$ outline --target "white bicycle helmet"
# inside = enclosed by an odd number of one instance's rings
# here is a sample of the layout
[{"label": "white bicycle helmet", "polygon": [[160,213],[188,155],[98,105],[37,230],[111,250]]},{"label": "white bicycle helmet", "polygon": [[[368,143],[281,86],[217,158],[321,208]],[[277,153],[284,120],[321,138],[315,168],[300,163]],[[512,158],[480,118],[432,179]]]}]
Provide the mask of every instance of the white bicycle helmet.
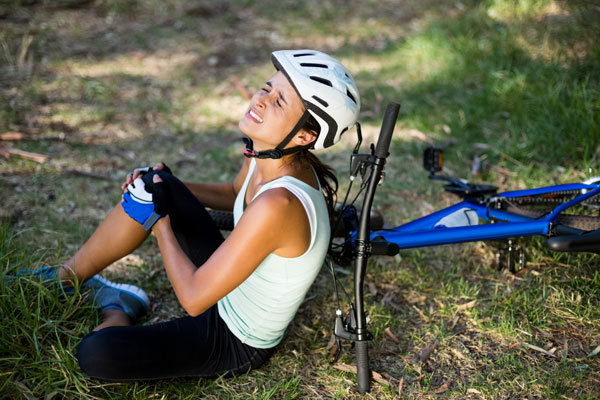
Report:
[{"label": "white bicycle helmet", "polygon": [[[342,64],[332,57],[322,52],[313,50],[281,50],[272,53],[272,61],[276,69],[284,73],[302,100],[307,110],[290,133],[275,149],[256,152],[252,149],[251,139],[245,139],[248,147],[244,153],[248,157],[271,158],[279,158],[283,156],[306,148],[323,149],[331,146],[340,140],[342,134],[356,123],[360,108],[360,96],[356,85],[350,74]],[[303,126],[309,116],[313,116],[320,126],[320,130],[317,140],[307,147],[296,147],[284,150],[285,146]]]},{"label": "white bicycle helmet", "polygon": [[314,149],[323,149],[335,144],[340,138],[343,132],[354,125],[358,117],[360,106],[360,97],[356,84],[347,70],[339,61],[324,53],[313,50],[283,50],[272,52],[272,59],[273,63],[277,69],[285,74],[303,101],[307,109],[320,125],[321,129],[319,136],[314,145]]}]

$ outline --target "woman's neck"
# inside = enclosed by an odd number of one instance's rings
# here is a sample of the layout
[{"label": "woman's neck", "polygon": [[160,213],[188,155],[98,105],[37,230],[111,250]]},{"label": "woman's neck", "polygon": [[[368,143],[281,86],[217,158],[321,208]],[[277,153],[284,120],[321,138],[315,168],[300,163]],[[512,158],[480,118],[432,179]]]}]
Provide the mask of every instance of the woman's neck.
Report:
[{"label": "woman's neck", "polygon": [[294,169],[289,159],[290,156],[285,156],[280,159],[256,159],[255,176],[258,182],[265,183],[287,175],[294,175]]},{"label": "woman's neck", "polygon": [[252,181],[255,186],[261,186],[276,179],[286,176],[290,176],[302,181],[316,189],[320,187],[314,171],[312,167],[301,164],[294,161],[295,154],[291,154],[280,159],[257,159]]}]

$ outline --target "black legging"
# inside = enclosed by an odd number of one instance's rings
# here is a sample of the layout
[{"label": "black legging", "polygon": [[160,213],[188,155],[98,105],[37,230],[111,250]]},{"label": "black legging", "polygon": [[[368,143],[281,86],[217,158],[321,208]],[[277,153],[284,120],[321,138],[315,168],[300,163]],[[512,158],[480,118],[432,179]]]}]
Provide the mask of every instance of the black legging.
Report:
[{"label": "black legging", "polygon": [[[215,305],[197,317],[185,317],[159,324],[144,326],[110,327],[88,334],[80,343],[77,352],[78,362],[83,371],[94,378],[110,381],[125,381],[183,377],[208,377],[227,376],[244,373],[263,364],[273,353],[274,349],[259,349],[244,344],[232,334],[218,314],[217,306]],[[224,240],[220,232],[203,206],[180,180],[162,171],[154,171],[144,176],[145,185],[151,185],[153,175],[158,174],[168,185],[172,206],[169,211],[172,228],[179,243],[185,253],[196,266],[201,266]]]}]

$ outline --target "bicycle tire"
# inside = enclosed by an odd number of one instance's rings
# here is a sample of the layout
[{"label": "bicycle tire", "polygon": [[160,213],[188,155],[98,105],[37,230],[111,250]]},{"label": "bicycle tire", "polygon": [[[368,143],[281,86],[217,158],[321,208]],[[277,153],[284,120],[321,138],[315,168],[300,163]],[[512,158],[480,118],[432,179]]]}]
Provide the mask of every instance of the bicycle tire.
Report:
[{"label": "bicycle tire", "polygon": [[[207,209],[209,214],[215,223],[218,229],[226,231],[230,231],[234,229],[234,224],[233,213],[230,211],[215,210],[211,209]],[[383,229],[384,222],[382,214],[372,210],[371,215],[371,226],[373,230]],[[347,233],[343,227],[338,229],[334,233],[334,237],[344,237]]]},{"label": "bicycle tire", "polygon": [[234,222],[233,213],[229,211],[225,211],[209,209],[207,211],[215,223],[218,229],[222,230],[229,231],[233,230],[234,226]]}]

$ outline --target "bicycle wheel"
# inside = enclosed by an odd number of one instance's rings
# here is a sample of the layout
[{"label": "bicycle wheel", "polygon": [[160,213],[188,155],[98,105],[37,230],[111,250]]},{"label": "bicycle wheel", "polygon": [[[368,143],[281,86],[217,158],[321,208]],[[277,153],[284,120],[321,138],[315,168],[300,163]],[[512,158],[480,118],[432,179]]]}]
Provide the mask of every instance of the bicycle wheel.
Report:
[{"label": "bicycle wheel", "polygon": [[217,226],[218,229],[222,230],[229,231],[233,230],[234,226],[233,212],[208,209],[207,211]]}]

